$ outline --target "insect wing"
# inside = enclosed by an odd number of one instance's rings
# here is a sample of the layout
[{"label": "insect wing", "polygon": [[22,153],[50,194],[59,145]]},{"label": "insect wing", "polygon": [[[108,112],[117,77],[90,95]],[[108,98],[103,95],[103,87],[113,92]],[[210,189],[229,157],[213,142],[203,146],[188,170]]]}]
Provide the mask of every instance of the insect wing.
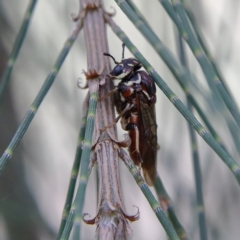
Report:
[{"label": "insect wing", "polygon": [[140,92],[138,95],[139,102],[138,106],[139,121],[138,126],[140,134],[140,153],[143,160],[142,167],[145,179],[149,185],[152,185],[156,175],[156,162],[158,146],[157,139],[157,128],[155,110],[155,104],[150,104],[143,92]]}]

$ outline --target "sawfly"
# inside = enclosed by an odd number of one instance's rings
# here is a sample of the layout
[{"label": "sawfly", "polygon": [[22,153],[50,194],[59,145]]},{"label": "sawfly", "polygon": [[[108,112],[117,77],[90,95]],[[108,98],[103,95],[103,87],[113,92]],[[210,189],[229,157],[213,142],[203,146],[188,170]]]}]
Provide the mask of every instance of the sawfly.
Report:
[{"label": "sawfly", "polygon": [[115,89],[111,91],[108,95],[115,92],[115,103],[116,109],[119,115],[115,120],[115,124],[120,118],[122,128],[127,131],[131,140],[131,143],[128,148],[129,153],[131,158],[136,165],[142,168],[145,179],[148,185],[152,186],[155,178],[156,177],[157,151],[159,147],[157,141],[157,129],[155,109],[156,97],[156,86],[151,76],[144,71],[140,70],[143,64],[134,58],[124,58],[124,49],[125,45],[123,43],[122,58],[121,62],[117,62],[113,56],[108,53],[104,53],[105,56],[111,57],[116,65],[109,74],[110,78],[121,80]]}]

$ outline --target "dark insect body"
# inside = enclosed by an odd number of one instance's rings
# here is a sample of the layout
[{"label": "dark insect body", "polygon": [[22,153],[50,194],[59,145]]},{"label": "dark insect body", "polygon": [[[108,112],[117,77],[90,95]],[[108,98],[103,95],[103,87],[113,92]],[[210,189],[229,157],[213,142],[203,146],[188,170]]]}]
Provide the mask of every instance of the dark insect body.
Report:
[{"label": "dark insect body", "polygon": [[116,109],[119,114],[116,121],[121,118],[121,122],[122,128],[128,132],[131,139],[131,143],[128,149],[131,159],[134,161],[135,165],[142,167],[146,182],[151,186],[156,176],[156,162],[158,148],[157,139],[157,128],[155,112],[156,94],[156,88],[153,79],[144,71],[139,70],[143,65],[136,59],[132,58],[124,59],[124,44],[123,46],[122,62],[118,62],[108,53],[104,53],[104,55],[111,57],[114,61],[116,65],[109,74],[111,78],[120,79],[121,81],[117,86],[115,90],[115,100]]}]

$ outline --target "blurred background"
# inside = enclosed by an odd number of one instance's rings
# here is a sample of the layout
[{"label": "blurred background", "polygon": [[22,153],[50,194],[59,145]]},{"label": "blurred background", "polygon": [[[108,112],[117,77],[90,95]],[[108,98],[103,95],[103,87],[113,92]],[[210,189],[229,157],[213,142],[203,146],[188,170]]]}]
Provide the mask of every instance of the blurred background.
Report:
[{"label": "blurred background", "polygon": [[[0,178],[0,240],[42,240],[55,239],[60,222],[76,148],[82,109],[82,103],[87,91],[77,89],[77,81],[86,65],[86,57],[83,33],[81,32],[50,90],[26,133]],[[0,155],[5,150],[52,67],[73,26],[70,14],[78,12],[78,0],[62,0],[54,1],[40,0],[37,4],[28,32],[13,71],[10,84],[5,93],[0,110]],[[188,233],[189,239],[199,240],[195,184],[194,180],[188,126],[186,121],[159,89],[157,97],[157,111],[158,139],[161,149],[158,154],[158,170],[165,186],[172,200],[178,217]],[[239,107],[240,99],[239,91],[240,87],[239,49],[240,39],[240,1],[231,0],[191,0],[190,5],[212,54],[223,74],[231,91]],[[240,188],[233,175],[227,167],[206,143],[198,136],[203,189],[208,235],[209,240],[240,239]],[[146,240],[168,239],[166,235],[149,205],[124,164],[120,163],[124,197],[128,214],[134,214],[136,210],[133,205],[139,206],[141,219],[131,224],[134,234],[133,239]],[[182,101],[186,102],[184,93],[164,63],[113,1],[104,0],[106,11],[112,11],[111,7],[115,8],[117,12],[114,19],[125,32],[144,56],[157,71]],[[1,0],[0,5],[0,73],[2,73],[25,13],[29,0]],[[187,47],[189,67],[198,79],[196,83],[205,97],[199,94],[194,95],[205,111],[212,124],[217,130],[234,159],[239,163],[239,153],[236,149],[222,114],[213,110],[207,102],[210,92],[199,66]],[[176,28],[158,1],[134,1],[159,37],[177,58]],[[96,180],[95,171],[92,171],[86,194],[84,210],[94,217],[96,213]],[[109,51],[118,61],[121,57],[121,43],[108,27]],[[82,239],[86,240],[95,239],[95,227],[83,224]],[[124,133],[119,126],[119,138]],[[126,50],[125,57],[131,57],[130,53]]]}]

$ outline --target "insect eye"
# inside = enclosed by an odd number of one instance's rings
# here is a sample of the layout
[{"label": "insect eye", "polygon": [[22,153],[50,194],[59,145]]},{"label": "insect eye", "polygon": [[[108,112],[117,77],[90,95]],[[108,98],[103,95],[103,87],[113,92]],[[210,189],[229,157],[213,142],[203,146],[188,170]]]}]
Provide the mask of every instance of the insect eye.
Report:
[{"label": "insect eye", "polygon": [[112,71],[112,73],[115,77],[116,76],[120,75],[123,71],[123,67],[121,65],[117,65]]}]

